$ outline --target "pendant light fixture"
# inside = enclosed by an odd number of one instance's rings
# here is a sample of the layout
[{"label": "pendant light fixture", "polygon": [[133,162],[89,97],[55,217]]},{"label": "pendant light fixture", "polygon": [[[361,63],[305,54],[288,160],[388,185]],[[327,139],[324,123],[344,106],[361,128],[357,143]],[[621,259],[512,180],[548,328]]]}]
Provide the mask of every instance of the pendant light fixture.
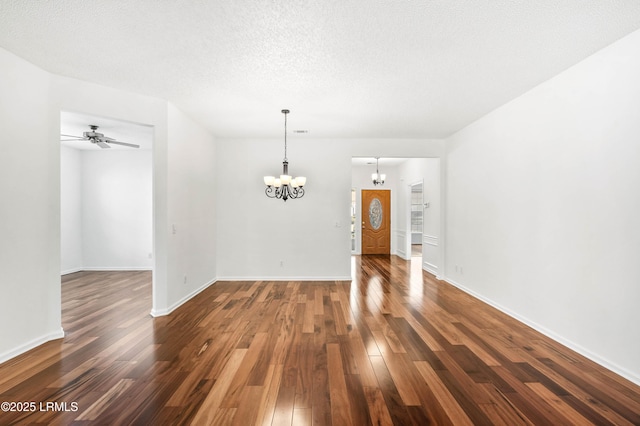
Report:
[{"label": "pendant light fixture", "polygon": [[287,145],[287,115],[290,111],[284,108],[281,112],[285,115],[284,134],[284,149],[283,172],[278,179],[272,176],[264,176],[264,182],[266,186],[265,193],[269,198],[281,199],[285,201],[290,198],[292,199],[301,198],[304,196],[305,192],[303,187],[306,183],[306,177],[301,176],[292,179],[288,172]]},{"label": "pendant light fixture", "polygon": [[382,186],[384,183],[386,176],[385,174],[380,174],[378,170],[378,163],[379,157],[375,157],[376,159],[376,173],[372,173],[372,178],[373,184],[377,186],[378,185]]}]

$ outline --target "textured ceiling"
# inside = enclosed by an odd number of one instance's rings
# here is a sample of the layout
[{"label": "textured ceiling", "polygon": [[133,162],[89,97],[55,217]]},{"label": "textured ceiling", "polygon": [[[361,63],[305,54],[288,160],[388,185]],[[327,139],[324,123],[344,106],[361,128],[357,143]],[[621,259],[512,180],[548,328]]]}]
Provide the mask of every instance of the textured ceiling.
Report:
[{"label": "textured ceiling", "polygon": [[200,0],[66,0],[44,1],[0,0],[0,46],[45,69],[57,74],[168,99],[220,137],[276,137],[282,135],[282,108],[290,108],[289,130],[310,130],[304,137],[378,137],[417,138],[447,136],[591,54],[640,27],[640,0],[433,0],[429,1],[335,0],[312,1]]}]

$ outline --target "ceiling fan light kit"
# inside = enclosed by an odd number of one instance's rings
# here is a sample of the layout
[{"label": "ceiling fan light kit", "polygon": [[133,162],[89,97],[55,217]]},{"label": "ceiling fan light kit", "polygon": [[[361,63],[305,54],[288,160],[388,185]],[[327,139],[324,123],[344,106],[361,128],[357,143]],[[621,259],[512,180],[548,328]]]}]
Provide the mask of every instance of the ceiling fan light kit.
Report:
[{"label": "ceiling fan light kit", "polygon": [[306,177],[302,176],[292,178],[288,172],[287,145],[287,115],[290,111],[284,108],[281,112],[285,115],[284,134],[284,149],[283,172],[278,179],[273,176],[264,176],[264,182],[266,186],[265,193],[269,198],[281,199],[286,202],[289,198],[294,199],[303,197],[305,193],[304,186],[306,183]]},{"label": "ceiling fan light kit", "polygon": [[127,143],[118,141],[112,138],[104,136],[104,134],[96,132],[100,126],[94,125],[89,125],[91,130],[83,132],[83,136],[65,135],[63,134],[60,136],[72,138],[74,139],[62,139],[62,141],[80,141],[85,140],[97,145],[101,148],[111,148],[110,144],[125,146],[133,148],[139,148],[140,146],[136,144]]}]

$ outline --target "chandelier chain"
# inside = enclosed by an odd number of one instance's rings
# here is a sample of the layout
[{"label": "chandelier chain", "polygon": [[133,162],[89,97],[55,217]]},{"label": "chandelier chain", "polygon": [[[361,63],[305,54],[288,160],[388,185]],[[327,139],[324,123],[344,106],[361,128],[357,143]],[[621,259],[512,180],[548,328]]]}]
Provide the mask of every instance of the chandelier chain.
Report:
[{"label": "chandelier chain", "polygon": [[288,161],[287,158],[287,118],[288,110],[283,110],[285,118],[284,125],[284,160],[285,162]]}]

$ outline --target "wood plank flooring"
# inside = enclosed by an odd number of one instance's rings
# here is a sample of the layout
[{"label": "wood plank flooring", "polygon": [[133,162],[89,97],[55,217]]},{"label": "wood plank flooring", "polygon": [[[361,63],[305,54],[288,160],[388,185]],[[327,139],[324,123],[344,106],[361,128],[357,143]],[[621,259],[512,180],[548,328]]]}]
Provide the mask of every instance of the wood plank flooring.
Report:
[{"label": "wood plank flooring", "polygon": [[35,411],[0,413],[0,424],[119,425],[391,425],[434,424],[453,425],[640,425],[640,388],[421,270],[418,261],[411,262],[388,256],[353,257],[354,282],[218,282],[168,316],[150,318],[151,275],[147,272],[80,272],[63,277],[63,322],[66,338],[46,344],[0,365],[0,401],[35,402]]}]

